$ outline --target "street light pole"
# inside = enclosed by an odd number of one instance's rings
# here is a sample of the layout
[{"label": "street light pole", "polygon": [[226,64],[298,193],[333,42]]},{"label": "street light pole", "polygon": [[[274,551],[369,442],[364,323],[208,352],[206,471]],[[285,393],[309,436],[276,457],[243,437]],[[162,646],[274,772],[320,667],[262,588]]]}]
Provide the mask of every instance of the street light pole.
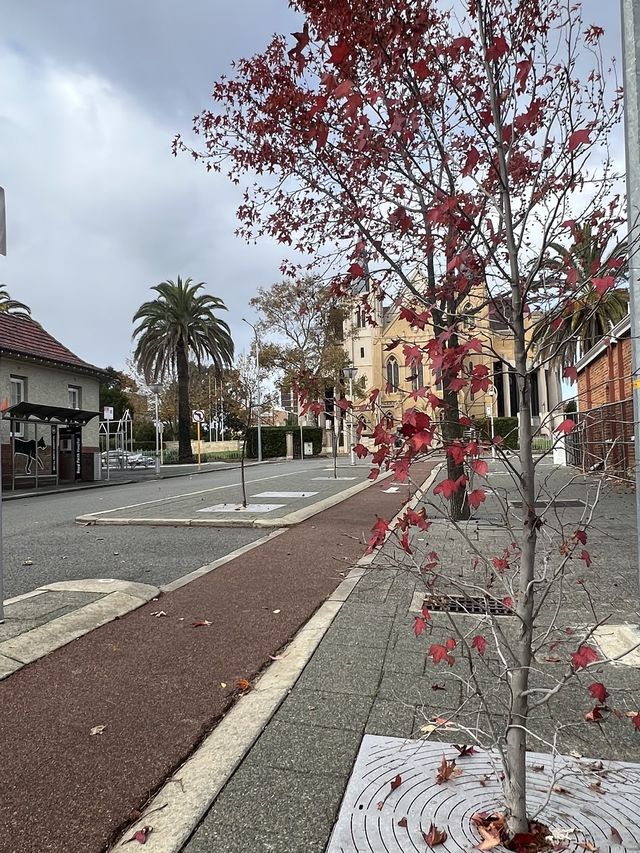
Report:
[{"label": "street light pole", "polygon": [[631,332],[632,362],[632,384],[634,423],[634,462],[636,486],[636,530],[638,553],[640,554],[640,332],[640,257],[638,253],[640,248],[640,66],[638,59],[640,40],[640,8],[636,0],[621,0],[623,63],[624,117],[626,152],[628,243],[629,305]]},{"label": "street light pole", "polygon": [[160,473],[160,438],[159,415],[159,394],[162,388],[161,384],[157,383],[148,386],[154,394],[155,410],[155,471],[157,477]]},{"label": "street light pole", "polygon": [[241,319],[254,330],[256,346],[256,362],[257,384],[257,407],[258,411],[257,426],[257,450],[258,462],[262,462],[262,447],[261,424],[261,385],[260,376],[259,353],[259,342],[258,333],[255,325],[251,323],[244,318]]},{"label": "street light pole", "polygon": [[357,368],[353,366],[345,369],[349,379],[349,398],[351,402],[351,406],[349,424],[350,461],[352,466],[356,466],[356,462],[354,446],[354,432],[353,427],[354,423],[353,402],[353,381],[357,373]]}]

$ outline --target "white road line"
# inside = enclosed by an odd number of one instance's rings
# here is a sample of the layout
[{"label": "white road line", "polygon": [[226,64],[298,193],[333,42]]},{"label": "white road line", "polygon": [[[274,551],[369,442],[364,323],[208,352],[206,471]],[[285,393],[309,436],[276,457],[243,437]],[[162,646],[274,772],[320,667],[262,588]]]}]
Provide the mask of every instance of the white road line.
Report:
[{"label": "white road line", "polygon": [[[233,483],[227,485],[219,486],[187,493],[146,501],[118,507],[111,509],[89,513],[85,514],[94,516],[103,515],[129,509],[156,504],[209,493],[215,491],[231,488],[240,488],[240,483]],[[299,469],[295,471],[246,481],[248,485],[255,483],[317,470],[314,466],[313,468]]]}]

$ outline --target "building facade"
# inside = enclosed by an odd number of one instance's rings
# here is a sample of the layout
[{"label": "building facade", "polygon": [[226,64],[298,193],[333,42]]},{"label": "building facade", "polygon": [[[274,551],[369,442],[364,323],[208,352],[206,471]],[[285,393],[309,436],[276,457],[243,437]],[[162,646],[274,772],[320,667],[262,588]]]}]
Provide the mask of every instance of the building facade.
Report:
[{"label": "building facade", "polygon": [[0,440],[3,489],[31,488],[83,479],[90,480],[100,477],[99,450],[99,386],[103,371],[79,358],[32,320],[8,314],[0,314]]}]

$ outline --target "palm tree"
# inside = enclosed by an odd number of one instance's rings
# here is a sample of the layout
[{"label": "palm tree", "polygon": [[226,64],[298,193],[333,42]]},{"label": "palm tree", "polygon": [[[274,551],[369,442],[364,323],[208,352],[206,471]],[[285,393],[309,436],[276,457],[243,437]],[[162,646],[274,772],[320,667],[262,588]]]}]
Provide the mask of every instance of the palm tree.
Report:
[{"label": "palm tree", "polygon": [[565,299],[562,305],[548,312],[535,326],[533,340],[543,357],[550,357],[566,366],[573,365],[576,360],[610,332],[612,328],[628,314],[629,295],[627,287],[612,287],[601,295],[591,283],[593,276],[613,275],[616,280],[624,280],[628,271],[627,240],[620,241],[605,257],[608,240],[600,241],[593,235],[591,225],[574,225],[574,243],[568,248],[557,243],[550,244],[556,255],[546,266],[553,276],[573,271],[577,284],[575,294],[567,305]]},{"label": "palm tree", "polygon": [[193,462],[190,437],[189,370],[189,359],[194,360],[199,367],[204,360],[211,360],[214,368],[219,374],[232,363],[234,348],[228,324],[216,317],[214,311],[227,310],[222,299],[200,292],[205,286],[204,282],[194,283],[190,277],[183,281],[178,275],[177,282],[169,280],[150,288],[158,294],[156,298],[141,305],[133,318],[133,323],[139,322],[132,335],[137,341],[134,358],[140,370],[148,381],[159,382],[168,375],[175,375],[178,383],[178,416],[179,462]]},{"label": "palm tree", "polygon": [[23,318],[27,318],[31,319],[31,309],[25,304],[11,298],[9,293],[5,284],[0,284],[0,313],[4,313]]}]

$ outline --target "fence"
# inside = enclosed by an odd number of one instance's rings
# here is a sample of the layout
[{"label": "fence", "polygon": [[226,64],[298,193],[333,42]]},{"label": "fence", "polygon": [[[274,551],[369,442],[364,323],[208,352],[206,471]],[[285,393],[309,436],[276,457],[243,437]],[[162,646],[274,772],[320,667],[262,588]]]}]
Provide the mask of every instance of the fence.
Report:
[{"label": "fence", "polygon": [[608,404],[585,412],[574,413],[568,416],[576,422],[576,428],[566,436],[565,446],[568,464],[586,471],[607,471],[622,477],[635,478],[634,426],[633,403],[632,398]]}]

